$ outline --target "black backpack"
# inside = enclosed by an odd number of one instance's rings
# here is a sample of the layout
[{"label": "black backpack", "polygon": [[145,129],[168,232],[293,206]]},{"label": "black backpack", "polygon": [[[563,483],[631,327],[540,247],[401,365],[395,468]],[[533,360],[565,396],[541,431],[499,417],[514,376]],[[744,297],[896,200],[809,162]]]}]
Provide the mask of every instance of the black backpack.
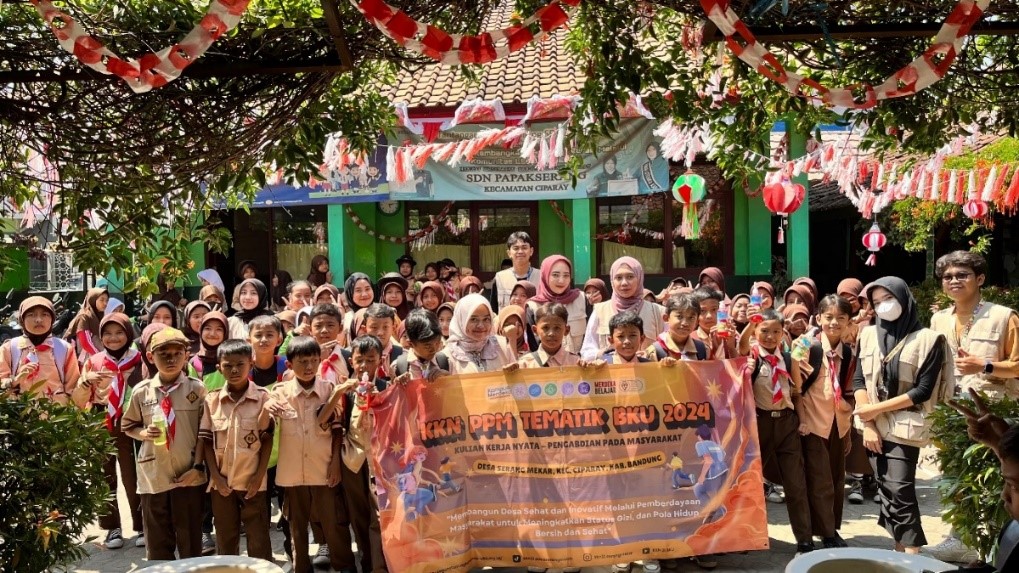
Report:
[{"label": "black backpack", "polygon": [[[408,358],[406,353],[401,353],[394,363],[394,368],[393,377],[399,376],[408,372],[409,368]],[[441,351],[436,354],[434,358],[440,369],[450,372],[448,357]]]},{"label": "black backpack", "polygon": [[[808,362],[812,368],[812,373],[803,381],[802,385],[801,394],[806,394],[807,390],[812,386],[819,376],[824,356],[822,345],[819,340],[815,340],[812,344],[809,353]],[[854,370],[855,364],[852,350],[848,344],[843,344],[839,376],[839,382],[844,386]]]},{"label": "black backpack", "polygon": [[[707,349],[705,344],[699,340],[695,339],[693,340],[696,350],[696,358],[699,362],[707,359]],[[660,341],[656,341],[653,345],[655,350],[656,358],[658,362],[671,355],[662,345]]]}]

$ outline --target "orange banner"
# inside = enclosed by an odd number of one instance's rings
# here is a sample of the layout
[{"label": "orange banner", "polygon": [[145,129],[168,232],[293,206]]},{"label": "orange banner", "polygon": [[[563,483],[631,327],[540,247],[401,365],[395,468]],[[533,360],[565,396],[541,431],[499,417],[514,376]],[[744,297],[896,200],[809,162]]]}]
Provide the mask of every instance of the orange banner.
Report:
[{"label": "orange banner", "polygon": [[768,548],[767,521],[753,395],[744,376],[746,358],[730,361],[682,362],[672,368],[653,363],[604,367],[596,370],[548,368],[448,377],[431,384],[420,381],[390,388],[372,401],[375,422],[372,440],[372,467],[376,480],[384,549],[391,572],[430,573],[464,571],[477,567],[531,566],[558,569]]}]

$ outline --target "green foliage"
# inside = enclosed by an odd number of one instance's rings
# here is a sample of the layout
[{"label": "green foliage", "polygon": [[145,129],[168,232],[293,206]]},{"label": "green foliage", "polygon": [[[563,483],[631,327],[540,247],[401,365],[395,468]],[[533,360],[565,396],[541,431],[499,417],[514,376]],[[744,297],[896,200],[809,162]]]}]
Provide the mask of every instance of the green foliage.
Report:
[{"label": "green foliage", "polygon": [[[950,307],[952,303],[951,299],[943,292],[940,281],[935,278],[929,278],[922,283],[912,286],[911,290],[917,302],[921,323],[926,325],[930,324],[930,317],[934,311]],[[1019,288],[992,286],[985,286],[981,288],[982,300],[1015,309],[1019,309]]]},{"label": "green foliage", "polygon": [[[922,252],[927,250],[931,242],[946,236],[956,243],[967,242],[972,251],[987,254],[992,236],[990,229],[982,223],[966,217],[960,206],[954,204],[921,200],[910,197],[892,203],[890,211],[880,216],[883,231],[891,243],[898,245],[908,252]],[[869,222],[863,220],[860,225],[869,227]]]},{"label": "green foliage", "polygon": [[975,152],[970,152],[954,157],[948,158],[945,163],[945,167],[949,169],[965,169],[977,167],[982,167],[987,164],[996,163],[1014,163],[1019,162],[1019,139],[1012,137],[1007,137],[998,140]]},{"label": "green foliage", "polygon": [[[934,411],[933,441],[938,448],[937,459],[943,474],[938,487],[944,509],[942,519],[951,524],[966,545],[975,549],[985,561],[990,559],[1002,528],[1010,519],[1000,497],[1004,484],[998,459],[990,448],[976,443],[968,436],[965,417],[943,403]],[[1019,401],[1005,397],[1002,401],[988,405],[992,412],[1007,419],[1013,417],[1019,409]],[[975,408],[971,401],[962,399],[963,403]]]},{"label": "green foliage", "polygon": [[0,515],[5,516],[0,522],[0,571],[34,573],[69,564],[84,557],[87,553],[81,542],[85,528],[104,513],[110,492],[104,478],[103,465],[107,455],[113,452],[111,437],[102,424],[103,414],[60,405],[48,400],[34,400],[25,394],[15,398],[0,395]]}]

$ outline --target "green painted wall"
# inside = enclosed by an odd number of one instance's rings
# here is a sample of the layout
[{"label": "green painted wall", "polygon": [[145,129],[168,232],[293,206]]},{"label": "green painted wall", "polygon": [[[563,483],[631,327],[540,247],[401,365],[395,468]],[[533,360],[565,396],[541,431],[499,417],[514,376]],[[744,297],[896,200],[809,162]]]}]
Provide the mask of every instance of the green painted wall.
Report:
[{"label": "green painted wall", "polygon": [[343,205],[327,205],[327,223],[328,255],[335,282],[337,276],[346,276],[348,266],[346,254],[348,218],[345,214]]},{"label": "green painted wall", "polygon": [[569,239],[567,243],[569,250],[564,252],[571,257],[574,264],[574,285],[581,285],[589,279],[596,276],[596,242],[592,239],[595,226],[595,201],[591,199],[570,200],[565,211],[573,223],[572,227],[569,231]]},{"label": "green painted wall", "polygon": [[[538,241],[537,260],[533,263],[539,266],[541,260],[550,255],[564,253],[571,236],[571,228],[561,221],[552,208],[549,201],[539,201],[538,206],[538,237],[534,238]],[[562,202],[559,206],[562,210]]]},{"label": "green painted wall", "polygon": [[[807,192],[806,198],[798,210],[789,216],[789,227],[786,234],[786,245],[787,267],[790,278],[810,276],[810,255],[809,182],[805,172],[793,180],[804,186]],[[796,130],[792,121],[787,121],[789,133],[789,145],[788,150],[789,158],[800,158],[806,153],[806,145],[809,135]]]},{"label": "green painted wall", "polygon": [[[741,290],[749,287],[754,280],[767,280],[771,278],[772,254],[772,217],[760,197],[750,198],[743,189],[737,187],[733,191],[733,200],[734,274],[737,279],[735,286]],[[761,185],[760,177],[749,180],[746,189],[755,189]]]},{"label": "green painted wall", "polygon": [[[363,209],[370,210],[375,213],[376,221],[375,232],[395,237],[404,237],[407,233],[404,206],[402,202],[398,211],[392,215],[383,214],[374,203],[358,205]],[[385,273],[398,271],[395,261],[406,252],[406,245],[393,243],[389,241],[376,241],[376,279]]]}]

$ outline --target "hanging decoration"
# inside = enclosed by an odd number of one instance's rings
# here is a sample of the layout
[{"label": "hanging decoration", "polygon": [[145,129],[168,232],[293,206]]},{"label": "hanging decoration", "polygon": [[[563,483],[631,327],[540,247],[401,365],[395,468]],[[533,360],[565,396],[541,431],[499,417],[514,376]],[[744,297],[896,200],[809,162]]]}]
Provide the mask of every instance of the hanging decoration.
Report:
[{"label": "hanging decoration", "polygon": [[730,5],[730,0],[701,0],[701,4],[709,19],[725,37],[728,48],[746,64],[782,86],[791,94],[803,97],[818,105],[859,109],[870,109],[882,100],[913,95],[942,79],[963,49],[964,41],[973,26],[980,21],[991,0],[960,0],[942,26],[932,45],[920,56],[878,85],[860,84],[837,88],[829,88],[812,79],[786,70],[775,55],[762,45]]},{"label": "hanging decoration", "polygon": [[479,97],[478,98],[468,99],[461,103],[455,111],[450,127],[454,127],[461,124],[470,123],[486,123],[503,122],[507,119],[501,100],[485,100]]},{"label": "hanging decoration", "polygon": [[681,230],[683,237],[690,239],[697,239],[700,235],[700,226],[698,214],[698,204],[706,197],[706,181],[702,176],[688,170],[684,175],[678,177],[671,190],[676,200],[683,204],[683,210]]},{"label": "hanging decoration", "polygon": [[405,244],[415,242],[432,235],[438,228],[440,224],[444,224],[448,219],[448,214],[455,202],[449,201],[437,216],[430,216],[430,222],[426,227],[401,237],[391,236],[378,233],[367,226],[353,210],[349,205],[344,205],[345,212],[357,228],[371,237],[378,240],[389,242],[396,244]]},{"label": "hanging decoration", "polygon": [[963,206],[963,210],[964,214],[974,220],[986,217],[989,213],[989,207],[986,202],[978,199],[973,199],[966,202]]},{"label": "hanging decoration", "polygon": [[562,210],[560,206],[556,200],[550,200],[549,203],[551,208],[563,224],[564,223],[567,227],[572,227],[573,223]]},{"label": "hanging decoration", "polygon": [[766,207],[773,213],[781,217],[778,233],[778,244],[784,244],[784,231],[788,224],[788,215],[794,212],[801,206],[806,194],[804,186],[786,179],[781,181],[768,184],[763,187],[763,197]]},{"label": "hanging decoration", "polygon": [[432,25],[420,22],[382,0],[351,0],[351,4],[359,10],[365,18],[384,34],[409,51],[429,57],[444,65],[485,64],[505,57],[524,48],[533,42],[542,40],[555,30],[567,24],[569,16],[564,7],[576,8],[582,0],[554,0],[524,20],[506,28],[488,31],[475,35],[464,35],[448,33]]},{"label": "hanging decoration", "polygon": [[92,69],[106,75],[114,75],[124,80],[135,93],[143,93],[163,86],[179,77],[182,71],[203,55],[214,42],[237,25],[248,6],[250,0],[211,0],[207,13],[199,22],[180,42],[156,52],[150,52],[140,57],[125,60],[104,46],[102,42],[89,34],[68,14],[58,9],[48,0],[30,0],[56,37],[61,47]]},{"label": "hanging decoration", "polygon": [[868,266],[875,266],[877,261],[876,256],[880,249],[884,247],[887,241],[886,236],[882,233],[876,219],[868,232],[864,234],[862,240],[863,246],[867,248],[871,253],[866,260],[865,264]]}]

